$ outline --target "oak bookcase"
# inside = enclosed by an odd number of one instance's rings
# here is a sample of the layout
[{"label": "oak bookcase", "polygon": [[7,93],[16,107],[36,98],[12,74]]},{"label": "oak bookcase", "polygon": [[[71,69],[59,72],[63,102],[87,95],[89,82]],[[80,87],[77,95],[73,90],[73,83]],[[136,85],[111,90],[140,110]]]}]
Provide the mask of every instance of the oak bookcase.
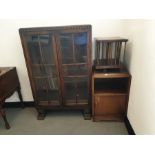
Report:
[{"label": "oak bookcase", "polygon": [[38,28],[22,28],[19,30],[22,44],[27,67],[32,90],[34,99],[38,113],[38,119],[44,119],[47,110],[52,109],[79,109],[84,111],[84,119],[90,119],[91,111],[91,77],[92,73],[91,50],[91,25],[74,25],[72,26],[44,27]]}]

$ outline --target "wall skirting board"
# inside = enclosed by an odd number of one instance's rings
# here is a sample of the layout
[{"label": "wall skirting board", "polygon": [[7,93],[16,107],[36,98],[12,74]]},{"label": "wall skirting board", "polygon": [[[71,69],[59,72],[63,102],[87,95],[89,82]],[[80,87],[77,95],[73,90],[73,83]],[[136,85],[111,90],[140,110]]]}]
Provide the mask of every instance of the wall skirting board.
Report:
[{"label": "wall skirting board", "polygon": [[133,129],[131,123],[130,125],[130,120],[129,122],[127,115],[124,120],[125,125],[130,136],[131,135],[136,135],[134,130]]},{"label": "wall skirting board", "polygon": [[[124,120],[125,125],[127,129],[129,135],[135,135],[135,133],[133,129],[131,124],[130,123],[130,122],[127,117],[127,115]],[[4,105],[4,107],[9,108],[14,108],[21,107],[21,102],[6,102]],[[35,105],[36,104],[32,101],[24,101],[25,108],[26,107],[34,107]]]},{"label": "wall skirting board", "polygon": [[[9,108],[16,108],[21,107],[21,102],[5,102],[4,107]],[[35,105],[34,101],[24,101],[25,108],[26,107],[34,107]]]}]

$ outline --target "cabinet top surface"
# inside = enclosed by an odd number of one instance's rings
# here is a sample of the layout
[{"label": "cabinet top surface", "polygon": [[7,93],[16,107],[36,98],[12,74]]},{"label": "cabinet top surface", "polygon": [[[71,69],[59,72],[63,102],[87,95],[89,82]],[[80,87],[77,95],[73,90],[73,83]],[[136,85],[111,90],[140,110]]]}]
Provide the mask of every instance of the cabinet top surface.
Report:
[{"label": "cabinet top surface", "polygon": [[94,72],[93,75],[94,78],[121,78],[130,77],[131,76],[127,71],[123,71],[121,72],[104,72],[106,73],[102,72]]},{"label": "cabinet top surface", "polygon": [[13,69],[15,67],[0,67],[0,76],[1,76],[7,72]]},{"label": "cabinet top surface", "polygon": [[65,26],[59,26],[45,27],[36,27],[24,28],[20,28],[19,31],[21,32],[25,31],[23,32],[28,31],[43,31],[46,30],[46,31],[50,30],[48,31],[53,30],[58,30],[73,29],[90,29],[91,27],[91,25],[69,25]]},{"label": "cabinet top surface", "polygon": [[97,41],[126,41],[124,42],[128,41],[128,39],[119,37],[95,37],[97,38],[93,38]]}]

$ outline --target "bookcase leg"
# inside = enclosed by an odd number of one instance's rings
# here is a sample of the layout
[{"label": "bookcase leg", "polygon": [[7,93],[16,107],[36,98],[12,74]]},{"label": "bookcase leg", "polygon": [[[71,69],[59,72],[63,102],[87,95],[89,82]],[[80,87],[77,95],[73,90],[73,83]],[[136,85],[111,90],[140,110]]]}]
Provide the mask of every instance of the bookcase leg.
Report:
[{"label": "bookcase leg", "polygon": [[44,120],[46,115],[45,110],[41,110],[43,109],[39,110],[41,109],[37,110],[38,111],[38,115],[37,119],[40,120]]},{"label": "bookcase leg", "polygon": [[85,121],[86,120],[90,120],[91,118],[91,113],[90,109],[84,109],[83,113]]}]

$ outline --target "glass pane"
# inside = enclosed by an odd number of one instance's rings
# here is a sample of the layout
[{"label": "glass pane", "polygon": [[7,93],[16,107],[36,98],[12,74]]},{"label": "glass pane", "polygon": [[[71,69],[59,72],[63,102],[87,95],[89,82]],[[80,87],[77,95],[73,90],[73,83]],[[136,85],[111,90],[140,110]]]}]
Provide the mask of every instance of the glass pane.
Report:
[{"label": "glass pane", "polygon": [[52,36],[46,35],[29,35],[31,36],[27,36],[26,39],[28,47],[28,51],[30,56],[31,63],[34,64],[54,64],[54,59],[52,43]]},{"label": "glass pane", "polygon": [[29,54],[32,66],[32,74],[35,82],[36,96],[39,101],[47,101],[52,104],[53,103],[59,103],[59,99],[60,99],[59,95],[58,82],[56,68],[55,62],[53,45],[52,40],[52,35],[44,34],[46,35],[35,35],[27,36],[27,41]]},{"label": "glass pane", "polygon": [[76,56],[76,61],[79,62],[86,62],[87,52],[87,38],[86,33],[76,33],[78,34],[74,34],[74,45]]},{"label": "glass pane", "polygon": [[63,74],[64,76],[68,76],[83,75],[87,75],[88,73],[87,65],[63,65]]},{"label": "glass pane", "polygon": [[62,61],[63,64],[73,63],[86,62],[87,52],[87,47],[86,49],[87,43],[87,36],[85,32],[83,33],[64,33],[60,34],[60,46]]},{"label": "glass pane", "polygon": [[67,63],[72,63],[73,61],[73,38],[72,34],[61,34],[60,37],[60,45],[61,51],[62,63],[66,64]]},{"label": "glass pane", "polygon": [[34,63],[39,64],[41,63],[41,59],[39,51],[39,42],[38,44],[39,39],[37,35],[33,35],[31,36],[27,36],[26,39],[28,47],[29,56],[32,64],[36,64]]},{"label": "glass pane", "polygon": [[38,66],[33,65],[32,70],[33,77],[34,76],[50,76],[54,78],[56,77],[56,70],[55,66],[47,65],[36,65]]},{"label": "glass pane", "polygon": [[37,93],[36,94],[39,101],[51,101],[55,100],[55,101],[57,100],[58,102],[59,99],[58,84],[56,78],[52,78],[48,77],[50,78],[37,78],[35,79],[36,91]]},{"label": "glass pane", "polygon": [[[87,77],[82,77],[84,78],[64,78],[64,84],[65,100],[65,104],[70,104],[68,103],[77,104],[81,104],[85,103],[85,105],[88,101],[88,92],[87,81],[88,81]],[[71,90],[71,94],[70,92]]]},{"label": "glass pane", "polygon": [[54,60],[53,48],[52,45],[53,45],[52,42],[52,38],[48,35],[39,35],[40,42],[42,53],[42,57],[44,65],[45,64],[54,64],[55,63]]}]

